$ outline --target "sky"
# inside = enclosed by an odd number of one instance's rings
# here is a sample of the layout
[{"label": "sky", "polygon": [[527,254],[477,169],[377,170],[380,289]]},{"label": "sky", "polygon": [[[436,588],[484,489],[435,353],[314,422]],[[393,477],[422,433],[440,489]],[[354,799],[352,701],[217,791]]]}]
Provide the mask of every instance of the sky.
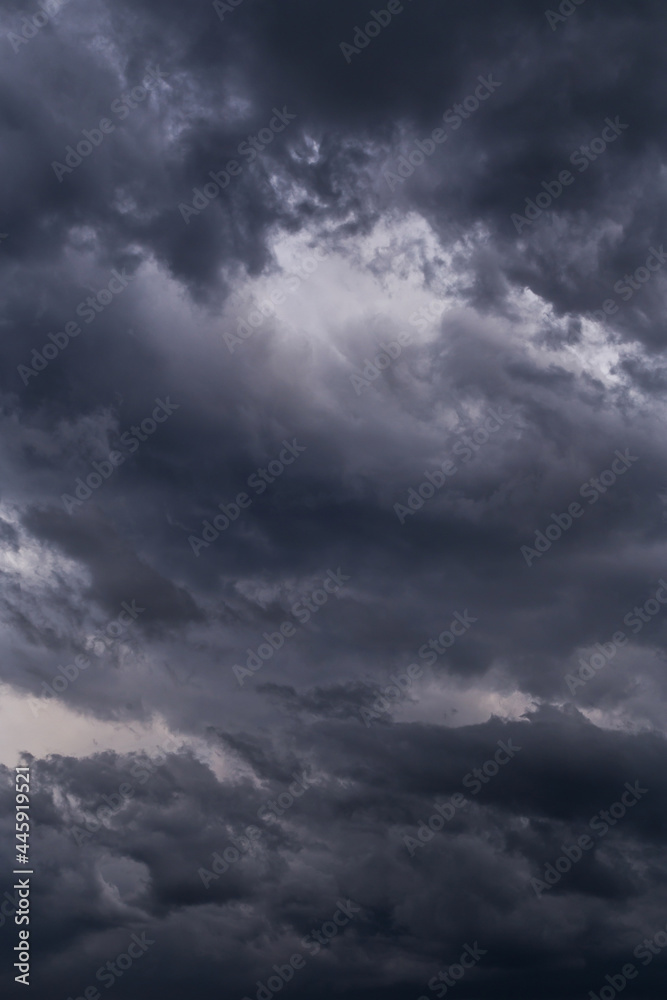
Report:
[{"label": "sky", "polygon": [[523,0],[391,0],[375,7],[361,0],[115,0],[5,0],[0,11],[0,269],[3,291],[0,385],[0,755],[2,995],[26,995],[15,977],[15,766],[30,767],[30,986],[34,1000],[200,996],[204,1000],[463,1000],[652,998],[664,991],[667,927],[666,704],[667,605],[666,332],[667,117],[664,60],[667,12],[659,0],[567,0],[549,9]]}]

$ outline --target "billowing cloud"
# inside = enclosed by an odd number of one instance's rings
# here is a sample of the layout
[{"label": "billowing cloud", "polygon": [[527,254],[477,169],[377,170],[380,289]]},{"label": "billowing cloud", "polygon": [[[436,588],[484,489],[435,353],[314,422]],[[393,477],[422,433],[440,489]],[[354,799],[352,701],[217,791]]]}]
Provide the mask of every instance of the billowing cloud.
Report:
[{"label": "billowing cloud", "polygon": [[[31,764],[31,981],[35,996],[144,995],[257,998],[449,996],[609,995],[626,976],[647,997],[658,991],[664,914],[665,562],[664,164],[663,7],[654,0],[564,3],[546,12],[527,3],[345,2],[78,3],[3,9],[0,265],[4,288],[0,413],[3,483],[0,499],[3,725],[4,872],[13,870],[13,766]],[[0,935],[15,938],[13,889],[7,882]]]}]

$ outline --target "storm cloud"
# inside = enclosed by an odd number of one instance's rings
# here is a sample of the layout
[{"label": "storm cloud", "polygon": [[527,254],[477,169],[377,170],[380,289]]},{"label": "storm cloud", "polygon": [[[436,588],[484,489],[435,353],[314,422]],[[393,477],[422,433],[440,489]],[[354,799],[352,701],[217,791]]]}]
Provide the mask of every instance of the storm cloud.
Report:
[{"label": "storm cloud", "polygon": [[[665,8],[655,0],[565,2],[546,10],[521,0],[405,0],[382,4],[253,0],[66,2],[2,8],[0,266],[4,291],[0,378],[0,579],[3,718],[0,936],[14,948],[14,766],[31,766],[31,984],[34,997],[175,997],[404,999],[614,996],[625,978],[639,998],[658,994],[664,960],[666,621],[665,327]],[[7,995],[19,989],[11,960],[2,966]]]}]

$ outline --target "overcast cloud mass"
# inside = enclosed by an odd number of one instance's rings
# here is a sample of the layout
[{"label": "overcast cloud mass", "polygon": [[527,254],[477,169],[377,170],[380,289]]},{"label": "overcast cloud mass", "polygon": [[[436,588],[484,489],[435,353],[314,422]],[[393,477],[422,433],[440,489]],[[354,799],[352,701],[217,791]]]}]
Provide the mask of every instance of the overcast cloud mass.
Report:
[{"label": "overcast cloud mass", "polygon": [[[661,0],[568,0],[547,10],[527,0],[217,0],[4,1],[0,13],[0,269],[3,291],[0,379],[0,598],[3,995],[53,1000],[100,997],[223,1000],[514,1000],[664,996],[666,950],[667,489],[665,292],[667,288],[667,9]],[[14,767],[31,766],[30,987],[16,980]]]}]

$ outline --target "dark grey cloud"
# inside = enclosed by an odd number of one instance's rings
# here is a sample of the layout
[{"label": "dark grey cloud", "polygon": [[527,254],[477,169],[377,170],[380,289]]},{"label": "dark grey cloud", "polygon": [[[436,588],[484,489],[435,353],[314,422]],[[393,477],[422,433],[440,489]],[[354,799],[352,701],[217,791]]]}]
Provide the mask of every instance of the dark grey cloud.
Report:
[{"label": "dark grey cloud", "polygon": [[[11,867],[11,769],[24,751],[34,774],[34,995],[79,997],[136,933],[155,941],[113,986],[120,996],[250,996],[298,951],[307,962],[284,987],[285,996],[436,997],[428,982],[475,942],[487,953],[456,988],[462,996],[596,995],[627,961],[638,965],[637,996],[658,992],[661,957],[644,966],[632,950],[664,927],[665,720],[664,515],[664,6],[654,1],[566,4],[562,23],[532,4],[408,0],[357,53],[344,48],[384,4],[243,1],[218,13],[212,3],[83,4],[69,0],[31,38],[15,41],[36,10],[13,3],[2,11],[0,231],[4,296],[0,407],[3,477],[0,508],[3,693],[3,871]],[[535,880],[636,782],[649,790],[540,898]],[[360,908],[330,944],[312,955],[303,942],[348,900]],[[471,799],[426,843],[409,851],[405,841],[457,793]],[[474,794],[462,781],[510,740],[523,748]],[[126,605],[143,609],[122,629],[114,624]],[[163,423],[151,418],[158,399],[174,409]],[[406,691],[394,687],[414,663],[419,669]],[[487,98],[473,97],[481,79],[494,81]],[[285,441],[304,449],[287,463]],[[15,928],[2,909],[7,940]]]},{"label": "dark grey cloud", "polygon": [[[91,974],[139,926],[156,942],[150,965],[138,967],[125,991],[133,997],[157,978],[169,996],[177,991],[184,948],[199,940],[195,982],[206,991],[221,974],[242,996],[282,955],[304,950],[303,938],[333,914],[339,898],[352,899],[361,911],[337,941],[307,962],[307,971],[291,988],[302,997],[328,972],[338,984],[348,981],[347,961],[363,981],[372,970],[380,986],[419,991],[447,960],[453,961],[466,941],[477,941],[489,957],[473,978],[480,993],[534,988],[546,963],[562,989],[575,987],[572,953],[586,961],[586,980],[593,984],[660,926],[664,831],[662,739],[654,735],[603,732],[579,715],[545,711],[510,726],[497,720],[453,730],[436,726],[382,727],[369,734],[350,721],[326,722],[297,736],[294,754],[279,754],[270,765],[257,740],[253,749],[222,733],[224,744],[252,768],[221,784],[208,766],[185,751],[153,759],[104,753],[84,760],[56,757],[34,763],[36,850],[49,852],[51,863],[43,872],[36,901],[43,979],[69,990],[74,982],[94,981]],[[529,883],[591,827],[590,822],[620,799],[626,784],[638,785],[643,798],[596,838],[595,848],[540,899]],[[460,813],[411,855],[409,846],[438,804],[463,791],[467,801]],[[464,779],[495,752],[498,742],[515,749],[515,757],[477,793]],[[285,794],[297,770],[302,780],[301,794],[285,807]],[[660,970],[643,972],[643,989],[656,989]],[[119,787],[128,797],[117,807]],[[59,899],[57,911],[45,904]]]}]

